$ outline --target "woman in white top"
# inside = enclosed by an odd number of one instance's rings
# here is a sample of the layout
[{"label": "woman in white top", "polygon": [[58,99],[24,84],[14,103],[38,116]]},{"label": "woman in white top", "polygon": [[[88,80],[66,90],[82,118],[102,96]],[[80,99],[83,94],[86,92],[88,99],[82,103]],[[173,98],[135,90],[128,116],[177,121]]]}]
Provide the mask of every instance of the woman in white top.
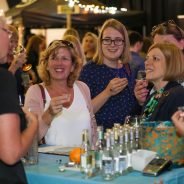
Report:
[{"label": "woman in white top", "polygon": [[59,145],[73,147],[80,146],[82,141],[81,136],[83,130],[88,129],[90,133],[89,137],[92,144],[94,144],[96,138],[95,134],[96,130],[96,123],[92,109],[89,88],[83,83],[77,80],[81,68],[80,60],[77,56],[74,49],[72,44],[65,40],[56,40],[50,43],[50,44],[43,54],[40,59],[40,63],[38,67],[38,71],[39,75],[43,82],[40,85],[36,84],[30,87],[26,93],[25,102],[25,107],[30,108],[39,116],[39,139],[45,138],[45,143],[49,145]]}]

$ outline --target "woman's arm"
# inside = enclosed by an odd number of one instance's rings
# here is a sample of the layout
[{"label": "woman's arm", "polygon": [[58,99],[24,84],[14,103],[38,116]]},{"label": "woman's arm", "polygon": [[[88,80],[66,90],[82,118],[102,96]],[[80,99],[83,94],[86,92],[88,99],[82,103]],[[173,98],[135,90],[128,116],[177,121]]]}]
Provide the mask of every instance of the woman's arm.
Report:
[{"label": "woman's arm", "polygon": [[33,138],[35,135],[37,131],[38,125],[36,116],[35,116],[30,112],[26,112],[27,115],[26,115],[29,125],[21,134],[20,129],[20,119],[18,114],[13,113],[9,113],[0,115],[0,159],[4,162],[9,165],[14,164],[18,161],[19,161],[22,156],[26,154],[27,151],[32,143]]},{"label": "woman's arm", "polygon": [[[45,115],[44,116],[44,105],[40,88],[39,87],[36,83],[35,85],[30,86],[30,87],[27,92],[25,96],[25,103],[24,105],[25,109],[29,109],[33,112],[38,116],[38,121],[39,125],[38,132],[38,139],[41,140],[45,135],[49,127],[51,120],[51,118],[50,118]],[[47,113],[47,112],[45,113],[46,115]],[[44,117],[44,118],[41,117],[45,116]]]}]

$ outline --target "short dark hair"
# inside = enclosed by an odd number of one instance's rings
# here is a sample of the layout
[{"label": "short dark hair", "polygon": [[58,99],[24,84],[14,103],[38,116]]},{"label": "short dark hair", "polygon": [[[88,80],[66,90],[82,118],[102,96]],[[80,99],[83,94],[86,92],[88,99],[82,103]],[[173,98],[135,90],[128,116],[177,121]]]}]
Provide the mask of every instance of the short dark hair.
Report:
[{"label": "short dark hair", "polygon": [[143,37],[139,32],[135,31],[130,31],[128,37],[129,35],[130,46],[134,46],[135,44],[135,43],[139,42],[143,42]]}]

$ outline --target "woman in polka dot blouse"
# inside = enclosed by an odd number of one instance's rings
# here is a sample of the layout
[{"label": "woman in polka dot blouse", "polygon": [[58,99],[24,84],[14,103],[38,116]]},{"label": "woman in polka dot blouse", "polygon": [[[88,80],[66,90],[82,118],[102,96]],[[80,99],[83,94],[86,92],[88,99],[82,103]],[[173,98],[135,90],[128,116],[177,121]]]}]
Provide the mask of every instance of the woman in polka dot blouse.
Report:
[{"label": "woman in polka dot blouse", "polygon": [[131,59],[129,49],[129,41],[127,31],[124,25],[118,21],[114,19],[108,19],[103,25],[100,32],[98,39],[98,46],[97,51],[92,61],[86,64],[83,68],[79,79],[86,83],[89,87],[91,92],[93,107],[96,118],[98,125],[103,125],[105,130],[107,128],[112,128],[114,123],[119,123],[123,124],[126,116],[130,114],[136,103],[137,103],[133,92],[135,81],[135,75],[133,71],[132,72],[128,63]]}]

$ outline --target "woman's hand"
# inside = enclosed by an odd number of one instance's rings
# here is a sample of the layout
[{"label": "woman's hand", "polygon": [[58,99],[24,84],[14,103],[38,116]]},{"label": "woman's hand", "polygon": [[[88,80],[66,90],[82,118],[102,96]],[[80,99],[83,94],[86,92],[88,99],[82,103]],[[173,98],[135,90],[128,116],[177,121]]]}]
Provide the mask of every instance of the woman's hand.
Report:
[{"label": "woman's hand", "polygon": [[176,111],[172,116],[171,118],[176,128],[178,133],[180,134],[178,135],[184,136],[184,112],[180,111]]},{"label": "woman's hand", "polygon": [[128,81],[127,78],[115,78],[111,80],[107,86],[105,90],[106,90],[106,92],[110,95],[108,96],[113,96],[119,93],[124,89],[126,89],[124,88],[128,85]]},{"label": "woman's hand", "polygon": [[136,84],[134,89],[134,93],[137,100],[140,105],[143,105],[146,100],[147,96],[149,92],[148,88],[147,90],[148,82],[145,80],[136,80]]},{"label": "woman's hand", "polygon": [[14,73],[18,70],[17,69],[21,68],[23,64],[25,64],[27,60],[26,58],[27,58],[26,52],[24,52],[26,51],[22,52],[17,55],[15,55],[13,61],[12,61],[10,66],[8,70],[14,74],[16,74]]},{"label": "woman's hand", "polygon": [[68,94],[63,94],[63,95],[55,97],[52,98],[50,102],[49,108],[48,109],[50,114],[54,116],[60,112],[62,111],[63,107],[67,107],[70,105],[68,105],[70,102],[70,95]]}]

